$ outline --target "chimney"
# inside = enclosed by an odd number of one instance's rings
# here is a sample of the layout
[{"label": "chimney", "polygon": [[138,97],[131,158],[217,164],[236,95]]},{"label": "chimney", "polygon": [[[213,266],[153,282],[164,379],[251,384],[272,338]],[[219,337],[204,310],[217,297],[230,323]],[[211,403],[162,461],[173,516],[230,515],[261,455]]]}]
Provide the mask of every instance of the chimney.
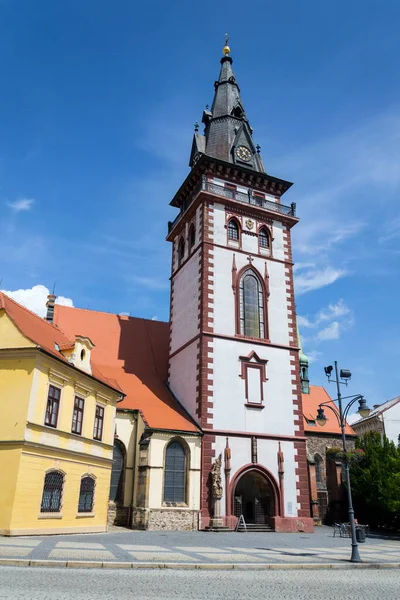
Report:
[{"label": "chimney", "polygon": [[46,316],[45,318],[47,322],[52,323],[53,323],[54,311],[56,296],[55,294],[49,294],[47,298],[46,306],[47,310]]}]

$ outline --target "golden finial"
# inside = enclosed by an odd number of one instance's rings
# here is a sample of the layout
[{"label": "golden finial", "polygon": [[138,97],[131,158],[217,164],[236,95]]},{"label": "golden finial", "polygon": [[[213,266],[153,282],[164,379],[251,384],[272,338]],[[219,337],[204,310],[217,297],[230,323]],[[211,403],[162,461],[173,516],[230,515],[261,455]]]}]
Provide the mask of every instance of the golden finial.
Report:
[{"label": "golden finial", "polygon": [[229,42],[229,38],[228,34],[225,34],[225,45],[222,51],[225,56],[226,56],[231,52],[230,48],[228,44]]}]

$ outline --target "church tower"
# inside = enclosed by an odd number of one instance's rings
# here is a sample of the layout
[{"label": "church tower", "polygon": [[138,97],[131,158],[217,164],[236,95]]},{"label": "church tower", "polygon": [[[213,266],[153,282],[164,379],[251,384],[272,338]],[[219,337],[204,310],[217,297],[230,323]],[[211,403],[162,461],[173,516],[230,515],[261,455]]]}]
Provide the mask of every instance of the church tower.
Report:
[{"label": "church tower", "polygon": [[179,214],[169,226],[168,240],[172,243],[169,385],[173,393],[203,429],[201,489],[201,528],[220,526],[234,528],[241,514],[248,526],[260,529],[272,528],[278,531],[313,530],[310,516],[306,449],[302,416],[298,342],[294,296],[291,242],[291,228],[298,222],[294,203],[286,205],[281,198],[292,184],[268,174],[264,168],[259,146],[255,146],[250,125],[232,67],[230,49],[225,45],[212,105],[203,111],[204,133],[196,123],[190,158],[190,172],[172,200],[171,205],[179,209]]}]

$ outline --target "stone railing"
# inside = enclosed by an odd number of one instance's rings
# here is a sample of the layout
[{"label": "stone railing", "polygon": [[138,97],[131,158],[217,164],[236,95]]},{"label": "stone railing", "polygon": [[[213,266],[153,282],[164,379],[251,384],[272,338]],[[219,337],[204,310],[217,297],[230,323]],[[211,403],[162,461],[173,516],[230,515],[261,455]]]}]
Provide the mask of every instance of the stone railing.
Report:
[{"label": "stone railing", "polygon": [[205,191],[217,196],[231,199],[245,204],[249,204],[255,206],[271,211],[290,216],[296,216],[296,203],[292,202],[290,206],[285,205],[258,197],[251,188],[245,193],[232,189],[207,181],[205,176],[203,176],[201,183],[191,196],[185,203],[180,212],[173,222],[168,222],[168,234],[172,231],[194,199],[201,191]]}]

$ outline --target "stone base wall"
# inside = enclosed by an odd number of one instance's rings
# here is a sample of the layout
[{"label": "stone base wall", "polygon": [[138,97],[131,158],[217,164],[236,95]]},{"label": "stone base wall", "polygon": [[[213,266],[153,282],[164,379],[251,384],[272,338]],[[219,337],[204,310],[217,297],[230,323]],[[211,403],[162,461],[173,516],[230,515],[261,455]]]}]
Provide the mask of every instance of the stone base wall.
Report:
[{"label": "stone base wall", "polygon": [[173,510],[167,509],[152,509],[134,508],[132,515],[132,527],[136,529],[161,530],[174,531],[193,531],[198,530],[199,516],[199,511],[184,509]]},{"label": "stone base wall", "polygon": [[314,530],[314,520],[310,517],[281,517],[273,517],[270,519],[273,530],[277,532],[294,533],[301,532],[312,533]]},{"label": "stone base wall", "polygon": [[114,501],[109,501],[108,508],[108,516],[107,520],[109,525],[129,526],[128,520],[129,512],[129,508],[118,505]]}]

